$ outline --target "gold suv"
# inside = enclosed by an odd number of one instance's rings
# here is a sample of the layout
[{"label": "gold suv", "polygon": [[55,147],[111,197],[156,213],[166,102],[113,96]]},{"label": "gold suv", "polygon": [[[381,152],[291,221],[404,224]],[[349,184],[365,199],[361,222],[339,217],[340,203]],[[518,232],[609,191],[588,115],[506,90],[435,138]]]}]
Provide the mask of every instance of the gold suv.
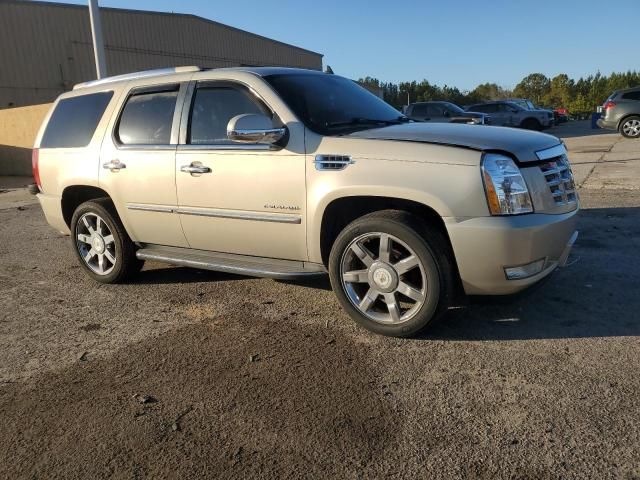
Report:
[{"label": "gold suv", "polygon": [[242,68],[203,70],[196,67],[181,67],[112,77],[79,85],[56,100],[38,135],[32,157],[39,201],[50,225],[71,237],[73,249],[89,276],[100,282],[117,283],[136,273],[146,260],[247,275],[287,279],[327,274],[343,308],[362,326],[384,335],[405,336],[414,334],[447,308],[456,293],[491,295],[513,293],[535,283],[565,263],[577,235],[575,224],[578,201],[564,145],[553,136],[507,128],[456,124],[415,123],[349,79],[314,71],[279,68]]}]

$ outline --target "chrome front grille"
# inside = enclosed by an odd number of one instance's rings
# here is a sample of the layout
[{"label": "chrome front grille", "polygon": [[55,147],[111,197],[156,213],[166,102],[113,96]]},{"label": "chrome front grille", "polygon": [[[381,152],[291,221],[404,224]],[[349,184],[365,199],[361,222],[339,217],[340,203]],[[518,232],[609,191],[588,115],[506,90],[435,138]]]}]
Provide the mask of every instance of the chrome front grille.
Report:
[{"label": "chrome front grille", "polygon": [[545,178],[548,187],[556,205],[566,205],[573,204],[577,202],[574,180],[573,175],[567,158],[565,154],[552,158],[539,166]]}]

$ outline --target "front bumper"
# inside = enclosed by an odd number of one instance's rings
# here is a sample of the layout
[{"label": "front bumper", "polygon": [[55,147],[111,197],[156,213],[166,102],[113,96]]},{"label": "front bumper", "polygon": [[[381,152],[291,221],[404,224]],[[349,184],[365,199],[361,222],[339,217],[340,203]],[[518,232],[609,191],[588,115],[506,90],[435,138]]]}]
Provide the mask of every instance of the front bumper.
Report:
[{"label": "front bumper", "polygon": [[[543,214],[533,214],[510,217],[484,217],[468,219],[450,219],[446,223],[465,293],[471,295],[499,295],[515,293],[534,284],[548,275],[559,266],[563,266],[566,262],[572,247],[577,237],[576,224],[577,209],[571,212],[559,215]],[[505,273],[505,268],[529,264],[544,258],[544,266],[540,272],[527,278],[512,280],[508,280]]]}]

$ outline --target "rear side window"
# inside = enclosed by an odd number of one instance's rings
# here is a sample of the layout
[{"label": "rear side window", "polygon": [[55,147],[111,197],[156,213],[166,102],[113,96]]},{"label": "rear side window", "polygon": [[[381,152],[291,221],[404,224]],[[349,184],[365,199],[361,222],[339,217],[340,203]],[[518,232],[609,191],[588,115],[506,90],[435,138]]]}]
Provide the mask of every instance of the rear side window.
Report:
[{"label": "rear side window", "polygon": [[240,114],[260,114],[271,116],[269,110],[246,90],[241,88],[225,87],[199,87],[195,92],[192,107],[188,143],[204,145],[228,144],[233,143],[227,136],[227,126],[230,119]]},{"label": "rear side window", "polygon": [[640,90],[636,91],[628,92],[624,94],[623,94],[622,98],[626,100],[640,100]]},{"label": "rear side window", "polygon": [[170,90],[141,92],[130,95],[123,110],[118,124],[117,135],[120,142],[125,145],[170,145],[171,132],[178,91],[178,86]]},{"label": "rear side window", "polygon": [[435,117],[440,117],[444,116],[444,110],[442,106],[438,104],[430,104],[427,109],[428,115],[428,116]]},{"label": "rear side window", "polygon": [[498,106],[495,104],[484,104],[480,105],[477,105],[470,108],[471,111],[474,111],[486,113],[496,113],[498,110]]},{"label": "rear side window", "polygon": [[426,117],[427,115],[427,105],[423,104],[415,104],[412,109],[411,114],[413,116],[422,117]]},{"label": "rear side window", "polygon": [[113,92],[99,92],[60,100],[51,116],[40,144],[40,148],[74,148],[85,147],[89,144],[97,126],[109,102],[113,96]]}]

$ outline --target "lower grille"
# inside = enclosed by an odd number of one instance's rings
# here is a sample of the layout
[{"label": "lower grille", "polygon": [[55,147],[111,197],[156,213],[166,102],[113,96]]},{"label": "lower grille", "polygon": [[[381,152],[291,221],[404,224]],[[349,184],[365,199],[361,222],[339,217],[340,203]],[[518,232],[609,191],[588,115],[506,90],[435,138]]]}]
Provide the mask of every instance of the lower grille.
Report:
[{"label": "lower grille", "polygon": [[548,161],[539,166],[545,178],[551,194],[556,205],[567,205],[577,202],[574,180],[567,157],[563,154]]}]

